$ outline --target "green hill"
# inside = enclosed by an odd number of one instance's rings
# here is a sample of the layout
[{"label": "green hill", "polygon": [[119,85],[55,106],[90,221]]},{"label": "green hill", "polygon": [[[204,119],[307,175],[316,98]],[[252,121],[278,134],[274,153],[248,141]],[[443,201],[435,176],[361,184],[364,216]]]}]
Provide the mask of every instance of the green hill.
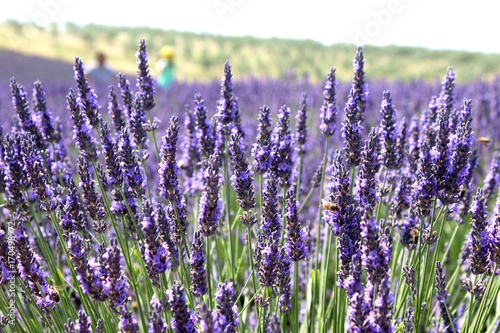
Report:
[{"label": "green hill", "polygon": [[[142,27],[115,27],[91,24],[82,27],[69,22],[63,26],[53,25],[47,29],[10,20],[0,24],[0,49],[18,52],[26,55],[39,56],[71,62],[78,55],[85,61],[93,60],[98,50],[106,53],[110,64],[117,70],[129,73],[135,73],[135,54],[139,38],[145,38],[153,69],[161,47],[165,45],[173,45],[175,52],[178,79],[204,81],[221,75],[224,61],[228,58],[239,78],[247,76],[266,76],[292,78],[307,75],[311,81],[322,80],[331,66],[336,66],[338,78],[342,80],[350,80],[352,75],[352,59],[356,51],[356,46],[349,44],[336,44],[327,46],[315,41],[272,38],[263,39],[246,36],[238,37],[227,37],[218,35],[193,33]],[[443,50],[431,50],[423,48],[391,46],[382,47],[366,46],[364,49],[368,78],[408,79],[413,78],[433,79],[445,72],[447,66],[451,65],[457,68],[457,81],[471,80],[480,76],[488,78],[500,72],[500,54],[489,54],[474,52]]]}]

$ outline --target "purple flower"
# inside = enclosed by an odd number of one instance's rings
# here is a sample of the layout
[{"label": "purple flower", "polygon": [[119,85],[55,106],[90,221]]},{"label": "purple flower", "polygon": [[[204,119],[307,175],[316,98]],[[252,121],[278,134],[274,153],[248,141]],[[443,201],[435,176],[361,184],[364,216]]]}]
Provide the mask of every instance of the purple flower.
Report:
[{"label": "purple flower", "polygon": [[172,270],[176,270],[179,265],[179,253],[173,238],[176,227],[176,220],[172,220],[168,215],[166,210],[163,204],[159,204],[157,209],[156,216],[157,222],[159,229],[159,236],[164,244],[168,250],[168,254],[171,267]]},{"label": "purple flower", "polygon": [[207,279],[206,272],[204,266],[206,259],[204,255],[204,249],[203,234],[199,231],[195,233],[192,245],[192,249],[190,261],[191,267],[191,293],[196,297],[201,297],[206,294],[207,290]]},{"label": "purple flower", "polygon": [[342,136],[344,139],[344,150],[349,166],[355,166],[359,165],[361,154],[361,137],[363,128],[358,118],[358,117],[361,112],[358,101],[359,97],[354,88],[351,88],[348,100],[344,109],[345,115],[344,123],[342,125]]},{"label": "purple flower", "polygon": [[160,242],[158,226],[153,215],[153,207],[149,200],[144,200],[142,217],[141,222],[141,228],[144,238],[142,253],[147,271],[154,284],[158,284],[159,275],[164,273],[166,270],[171,268],[168,258],[168,249],[166,244]]},{"label": "purple flower", "polygon": [[213,315],[206,304],[207,303],[202,303],[198,313],[199,319],[199,325],[201,332],[208,333],[220,333],[220,329],[218,325],[217,321],[214,321]]},{"label": "purple flower", "polygon": [[103,202],[101,197],[97,193],[95,189],[95,183],[89,170],[90,167],[88,162],[82,155],[78,159],[78,173],[80,177],[80,186],[83,192],[83,201],[85,205],[86,210],[91,218],[95,220],[100,220],[104,218],[106,214],[104,208]]},{"label": "purple flower", "polygon": [[351,89],[354,89],[357,96],[356,102],[359,109],[359,113],[356,117],[356,122],[362,123],[368,97],[368,86],[364,79],[364,56],[361,45],[359,46],[357,52],[353,61],[353,65],[354,75]]},{"label": "purple flower", "polygon": [[395,299],[393,294],[390,288],[390,280],[389,275],[383,279],[380,286],[379,291],[377,298],[374,303],[374,308],[372,314],[375,328],[375,332],[386,333],[393,333],[395,330],[394,324],[392,321],[392,310]]},{"label": "purple flower", "polygon": [[483,190],[479,188],[476,196],[474,196],[470,212],[472,216],[471,219],[471,225],[472,229],[470,234],[469,245],[469,249],[471,252],[469,256],[469,267],[472,273],[476,275],[483,274],[487,270],[490,263],[489,250],[490,236],[487,227],[487,217],[488,213],[486,209],[487,205]]},{"label": "purple flower", "polygon": [[33,93],[33,108],[37,126],[41,131],[44,140],[48,142],[54,142],[55,140],[56,129],[53,122],[51,111],[47,108],[46,103],[45,96],[45,92],[40,81],[36,81],[34,84]]},{"label": "purple flower", "polygon": [[490,258],[491,262],[500,265],[500,197],[498,197],[496,205],[496,211],[495,218],[492,223],[489,230],[490,236],[489,248],[490,252]]},{"label": "purple flower", "polygon": [[454,88],[455,75],[453,71],[453,67],[448,67],[447,72],[442,82],[442,89],[439,96],[437,100],[437,104],[438,110],[446,110],[446,112],[451,112],[453,108],[453,104],[455,95]]},{"label": "purple flower", "polygon": [[226,282],[219,283],[218,289],[215,295],[217,302],[217,308],[214,314],[214,319],[218,324],[221,330],[225,332],[232,333],[236,333],[236,327],[239,322],[237,307],[234,302],[236,296],[236,292],[234,289],[233,282],[224,281]]},{"label": "purple flower", "polygon": [[91,326],[92,323],[90,317],[87,316],[84,310],[80,310],[78,313],[78,318],[73,323],[68,317],[68,322],[64,325],[65,333],[92,333]]},{"label": "purple flower", "polygon": [[123,102],[124,106],[123,110],[125,115],[126,120],[130,119],[130,113],[132,109],[133,96],[130,90],[130,85],[124,74],[121,73],[117,75],[119,82],[119,86],[121,91],[121,95]]},{"label": "purple flower", "polygon": [[356,186],[354,189],[354,196],[359,203],[361,207],[371,213],[376,205],[378,200],[377,193],[378,176],[377,174],[379,167],[378,161],[377,146],[379,142],[379,132],[374,128],[371,131],[361,154],[360,163],[360,169],[357,177]]},{"label": "purple flower", "polygon": [[93,89],[91,89],[85,77],[83,64],[80,58],[76,56],[74,63],[74,77],[77,84],[79,94],[78,95],[78,103],[80,108],[85,114],[90,124],[93,128],[97,128],[99,121],[99,111],[100,107],[97,102],[97,97]]},{"label": "purple flower", "polygon": [[438,129],[435,146],[432,147],[431,154],[433,157],[433,166],[432,166],[436,180],[437,190],[439,196],[441,197],[443,192],[446,188],[446,179],[448,168],[451,162],[451,144],[450,140],[451,128],[450,124],[451,116],[451,111],[446,109],[442,109],[438,117],[438,121],[437,125]]},{"label": "purple flower", "polygon": [[328,137],[333,135],[337,128],[336,121],[336,116],[338,112],[338,107],[336,104],[336,100],[335,98],[337,81],[335,77],[335,70],[336,70],[333,66],[328,74],[328,75],[323,94],[323,103],[320,109],[320,115],[321,123],[320,128],[323,134]]},{"label": "purple flower", "polygon": [[285,244],[287,255],[294,261],[299,261],[304,259],[309,256],[309,251],[306,242],[306,235],[302,228],[299,220],[298,203],[295,198],[295,192],[293,188],[287,192],[285,215],[286,224],[285,237]]},{"label": "purple flower", "polygon": [[19,124],[23,131],[30,134],[34,136],[37,148],[42,150],[46,148],[47,144],[44,140],[43,136],[36,124],[30,111],[27,98],[26,93],[23,87],[13,78],[11,78],[10,83],[11,90],[12,96],[12,102],[13,106],[17,113],[19,121]]},{"label": "purple flower", "polygon": [[109,86],[108,93],[108,112],[115,128],[116,133],[121,133],[122,128],[126,126],[126,120],[118,103],[116,94],[113,86]]},{"label": "purple flower", "polygon": [[277,283],[279,291],[279,304],[281,313],[287,313],[292,307],[292,303],[291,301],[292,297],[291,276],[290,278],[291,261],[290,257],[287,253],[286,247],[281,247],[280,252],[280,260],[278,268],[278,279]]},{"label": "purple flower", "polygon": [[430,152],[430,148],[425,141],[420,149],[421,157],[421,162],[419,166],[417,177],[416,184],[413,188],[412,197],[412,205],[411,209],[413,214],[417,214],[421,217],[429,216],[432,203],[432,197],[436,195],[436,179],[432,168],[434,160]]},{"label": "purple flower", "polygon": [[163,308],[162,310],[162,305],[158,298],[154,294],[150,302],[151,312],[148,333],[165,333],[168,327],[164,320],[162,316]]},{"label": "purple flower", "polygon": [[92,129],[86,117],[81,113],[81,109],[76,100],[76,96],[71,88],[67,96],[67,102],[68,106],[67,108],[71,113],[71,118],[74,124],[73,129],[73,137],[76,145],[89,161],[97,161],[97,156],[96,143],[94,138],[92,134]]},{"label": "purple flower", "polygon": [[260,233],[256,249],[257,255],[256,262],[259,269],[259,281],[261,286],[266,287],[270,287],[276,284],[279,274],[280,254],[279,247],[280,237],[277,231],[267,234]]},{"label": "purple flower", "polygon": [[217,120],[217,123],[222,127],[218,130],[222,136],[227,137],[230,133],[230,126],[232,125],[234,118],[234,112],[236,107],[235,103],[235,97],[232,92],[233,86],[233,77],[231,73],[231,67],[228,61],[226,61],[224,67],[224,74],[221,81],[221,96],[218,102],[217,112],[216,116]]},{"label": "purple flower", "polygon": [[282,218],[279,210],[278,203],[278,195],[277,180],[272,177],[267,179],[265,183],[265,188],[263,196],[264,196],[263,201],[261,221],[261,228],[267,238],[273,233],[276,232],[278,237],[281,237],[282,222]]},{"label": "purple flower", "polygon": [[345,284],[353,273],[353,269],[356,268],[356,263],[353,263],[353,258],[359,254],[361,243],[361,232],[359,210],[352,204],[350,204],[343,209],[343,214],[341,215],[342,221],[340,224],[338,240],[339,262],[340,268],[338,275],[337,286],[344,286],[345,289],[348,290]]},{"label": "purple flower", "polygon": [[290,116],[291,112],[289,107],[283,104],[278,113],[278,123],[272,136],[272,144],[274,152],[274,158],[272,162],[272,171],[278,178],[281,187],[288,188],[291,184],[291,177],[293,169],[294,158],[293,151],[294,140],[289,128]]},{"label": "purple flower", "polygon": [[119,320],[118,329],[120,330],[119,333],[139,333],[138,323],[137,322],[132,311],[130,311],[126,305],[125,305],[120,308],[119,313]]},{"label": "purple flower", "polygon": [[272,121],[269,107],[264,105],[264,106],[260,108],[259,115],[259,123],[257,131],[258,132],[257,139],[257,143],[254,144],[252,151],[252,155],[254,159],[253,163],[256,173],[261,174],[267,172],[270,168],[273,162],[274,158],[274,153],[272,147],[271,136],[272,132],[271,128],[272,124]]},{"label": "purple flower", "polygon": [[380,143],[382,147],[382,164],[386,166],[389,169],[396,169],[397,167],[399,157],[398,154],[398,129],[396,121],[396,111],[393,106],[391,97],[389,91],[383,91],[383,98],[380,112],[382,115],[382,119],[380,125],[381,129],[380,138]]},{"label": "purple flower", "polygon": [[192,310],[187,307],[186,302],[186,298],[183,286],[174,281],[174,283],[171,290],[167,290],[168,304],[169,304],[172,315],[171,323],[172,327],[176,333],[193,333],[197,332],[195,327],[196,319]]},{"label": "purple flower", "polygon": [[163,138],[163,143],[160,154],[161,160],[159,172],[160,176],[160,182],[159,187],[160,191],[160,195],[168,201],[172,201],[175,200],[180,189],[178,181],[178,177],[180,174],[177,163],[176,158],[178,134],[179,131],[178,118],[173,116],[170,121],[170,125],[165,136]]},{"label": "purple flower", "polygon": [[132,105],[132,109],[130,113],[129,122],[130,131],[133,136],[135,146],[139,148],[142,151],[148,148],[148,141],[147,134],[144,128],[146,122],[145,115],[145,95],[141,92],[137,92]]},{"label": "purple flower", "polygon": [[420,126],[418,119],[415,117],[413,117],[410,126],[409,130],[408,151],[408,160],[410,165],[411,173],[416,174],[418,167],[418,162],[420,158],[420,154],[419,135],[420,131],[419,124]]},{"label": "purple flower", "polygon": [[183,146],[183,158],[181,163],[181,167],[183,170],[185,179],[184,186],[186,195],[191,196],[202,190],[203,186],[202,177],[203,179],[203,171],[200,167],[201,157],[199,150],[199,143],[196,135],[195,122],[195,116],[193,111],[186,105],[185,119],[184,123],[186,131]]},{"label": "purple flower", "polygon": [[307,148],[307,121],[308,117],[307,112],[307,93],[303,92],[300,100],[298,109],[296,117],[295,116],[296,122],[296,136],[295,140],[297,143],[297,152],[300,157],[306,154]]},{"label": "purple flower", "polygon": [[220,184],[219,180],[221,176],[219,170],[220,158],[215,152],[210,158],[205,173],[204,180],[205,186],[200,199],[199,208],[198,223],[201,231],[206,238],[216,233],[219,226],[219,220],[221,216],[222,205],[222,201],[219,196],[219,190]]},{"label": "purple flower", "polygon": [[117,153],[117,146],[114,140],[111,135],[109,128],[106,122],[101,118],[99,124],[99,130],[102,142],[102,145],[106,167],[108,175],[108,180],[110,184],[114,187],[121,187],[123,183],[123,172],[122,172],[118,154]]},{"label": "purple flower", "polygon": [[109,298],[110,304],[115,307],[115,311],[120,307],[126,304],[128,297],[129,284],[128,284],[123,267],[123,255],[116,239],[114,238],[110,240],[108,248],[104,258],[106,261],[105,267],[107,272],[106,281],[105,279],[104,289]]},{"label": "purple flower", "polygon": [[149,72],[148,57],[146,51],[146,47],[144,39],[140,39],[139,49],[136,53],[138,69],[137,84],[138,91],[143,95],[143,105],[144,111],[148,112],[154,108],[155,104],[154,98],[155,92],[154,85],[154,81]]},{"label": "purple flower", "polygon": [[229,149],[230,149],[232,164],[234,171],[232,178],[231,176],[232,185],[236,192],[236,199],[243,210],[248,211],[255,208],[256,204],[254,196],[253,179],[253,173],[248,164],[245,154],[245,148],[244,139],[237,134],[232,134]]},{"label": "purple flower", "polygon": [[133,190],[136,197],[139,197],[146,193],[146,181],[143,169],[139,163],[139,159],[137,155],[137,152],[131,142],[127,128],[124,128],[119,136],[118,149],[118,153],[120,164],[120,168],[123,174],[124,179]]},{"label": "purple flower", "polygon": [[198,142],[198,147],[201,154],[207,162],[209,157],[213,154],[215,146],[214,136],[214,132],[212,124],[209,120],[206,108],[204,104],[204,100],[202,99],[201,94],[195,94],[195,98],[194,102],[195,106],[193,111],[195,118],[195,124],[196,138]]},{"label": "purple flower", "polygon": [[393,194],[391,202],[390,209],[392,215],[399,219],[403,219],[403,213],[409,209],[411,205],[411,188],[413,181],[413,179],[406,168],[400,171],[401,173]]},{"label": "purple flower", "polygon": [[102,267],[94,258],[88,259],[87,255],[87,251],[83,245],[81,237],[76,233],[70,233],[67,246],[71,261],[76,271],[77,279],[84,294],[88,294],[94,301],[103,302],[107,299],[108,295],[106,294],[105,281],[105,277],[100,274]]}]

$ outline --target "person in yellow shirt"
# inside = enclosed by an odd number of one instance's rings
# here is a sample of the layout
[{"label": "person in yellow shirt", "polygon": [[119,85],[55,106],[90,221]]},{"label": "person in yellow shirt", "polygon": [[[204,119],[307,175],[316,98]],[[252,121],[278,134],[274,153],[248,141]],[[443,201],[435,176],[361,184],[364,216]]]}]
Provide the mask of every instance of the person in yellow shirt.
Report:
[{"label": "person in yellow shirt", "polygon": [[173,48],[170,46],[164,46],[160,51],[160,59],[157,64],[156,69],[158,74],[157,81],[158,86],[165,88],[168,88],[172,82],[174,78],[174,57]]}]

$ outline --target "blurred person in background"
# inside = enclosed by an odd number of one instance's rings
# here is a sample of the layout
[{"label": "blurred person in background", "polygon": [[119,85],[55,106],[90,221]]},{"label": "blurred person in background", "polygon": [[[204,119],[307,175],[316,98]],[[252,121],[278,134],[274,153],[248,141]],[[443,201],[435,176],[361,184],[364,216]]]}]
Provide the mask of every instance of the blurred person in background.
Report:
[{"label": "blurred person in background", "polygon": [[172,82],[174,77],[174,59],[173,48],[170,46],[164,46],[160,51],[160,59],[156,65],[157,77],[157,83],[160,87],[164,88],[168,88]]},{"label": "blurred person in background", "polygon": [[93,83],[99,84],[104,83],[108,83],[115,78],[115,72],[110,68],[106,64],[106,58],[103,52],[97,52],[96,57],[97,61],[89,64],[87,68],[86,74]]}]

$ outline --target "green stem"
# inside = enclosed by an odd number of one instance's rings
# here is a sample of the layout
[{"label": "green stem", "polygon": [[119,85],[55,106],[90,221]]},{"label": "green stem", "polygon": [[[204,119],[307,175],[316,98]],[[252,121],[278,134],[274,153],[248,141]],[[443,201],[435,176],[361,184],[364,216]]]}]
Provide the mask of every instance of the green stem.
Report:
[{"label": "green stem", "polygon": [[209,300],[210,310],[214,309],[213,306],[213,302],[211,288],[211,266],[210,259],[211,255],[210,248],[210,241],[209,237],[206,237],[206,247],[207,267],[207,274],[208,288]]}]

